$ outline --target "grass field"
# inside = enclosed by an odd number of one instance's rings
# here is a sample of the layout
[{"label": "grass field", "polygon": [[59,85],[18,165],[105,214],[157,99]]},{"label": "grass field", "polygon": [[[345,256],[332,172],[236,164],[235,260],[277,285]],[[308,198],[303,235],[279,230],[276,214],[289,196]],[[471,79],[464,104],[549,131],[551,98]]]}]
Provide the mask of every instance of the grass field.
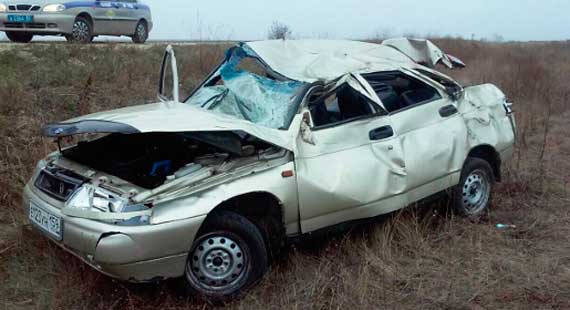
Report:
[{"label": "grass field", "polygon": [[[504,181],[496,186],[490,212],[479,221],[474,222],[453,216],[444,203],[423,207],[413,207],[328,239],[309,239],[291,247],[282,261],[276,264],[258,286],[227,306],[236,309],[371,309],[570,309],[570,133],[568,126],[570,115],[570,43],[487,43],[472,41],[440,39],[437,44],[467,62],[468,69],[448,73],[466,85],[488,82],[496,84],[513,100],[519,128],[515,158],[504,166]],[[157,284],[137,285],[118,282],[101,275],[49,242],[27,224],[20,204],[22,188],[29,178],[36,161],[55,148],[53,141],[40,137],[39,130],[46,123],[111,108],[155,101],[159,67],[164,47],[158,46],[142,49],[115,45],[79,46],[65,44],[17,46],[0,50],[0,199],[0,309],[202,309],[210,306],[182,295],[176,279]],[[183,46],[177,49],[184,88],[189,91],[221,59],[225,46]],[[515,224],[515,229],[496,229],[496,223]]]}]

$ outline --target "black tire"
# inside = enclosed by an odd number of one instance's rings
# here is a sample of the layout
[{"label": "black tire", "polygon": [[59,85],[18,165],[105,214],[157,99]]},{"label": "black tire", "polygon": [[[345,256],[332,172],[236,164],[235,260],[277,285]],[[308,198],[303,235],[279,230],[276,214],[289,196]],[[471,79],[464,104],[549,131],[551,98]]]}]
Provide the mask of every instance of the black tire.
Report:
[{"label": "black tire", "polygon": [[137,44],[144,44],[148,38],[148,26],[145,20],[140,20],[135,29],[135,32],[132,37],[132,41]]},{"label": "black tire", "polygon": [[259,280],[266,273],[268,266],[268,255],[264,240],[258,228],[246,218],[236,213],[228,211],[222,211],[211,214],[204,225],[194,243],[188,258],[185,270],[185,281],[189,292],[213,303],[220,303],[234,298]]},{"label": "black tire", "polygon": [[11,41],[17,43],[28,43],[32,40],[34,35],[30,33],[24,32],[6,32],[7,38]]},{"label": "black tire", "polygon": [[482,215],[487,209],[491,200],[492,188],[495,182],[493,170],[488,162],[480,158],[468,157],[462,170],[459,184],[453,190],[453,206],[455,211],[459,214],[466,217],[476,218]]},{"label": "black tire", "polygon": [[77,17],[74,22],[71,34],[64,35],[68,41],[74,43],[84,43],[84,44],[92,42],[93,38],[93,26],[91,22],[87,19],[83,17]]}]

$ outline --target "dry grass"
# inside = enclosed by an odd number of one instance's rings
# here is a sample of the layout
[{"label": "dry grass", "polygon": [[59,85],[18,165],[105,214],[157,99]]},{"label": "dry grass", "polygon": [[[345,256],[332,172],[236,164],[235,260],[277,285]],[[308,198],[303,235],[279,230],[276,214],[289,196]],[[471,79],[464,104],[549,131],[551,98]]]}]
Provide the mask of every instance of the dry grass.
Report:
[{"label": "dry grass", "polygon": [[[489,214],[478,223],[451,216],[444,204],[413,208],[385,217],[381,221],[326,239],[313,238],[291,247],[282,263],[275,265],[259,286],[227,306],[238,309],[322,308],[525,309],[570,309],[570,215],[568,185],[570,181],[570,138],[567,127],[569,117],[570,43],[499,44],[443,39],[438,44],[468,62],[469,69],[449,73],[466,84],[489,82],[499,85],[515,103],[520,132],[515,158],[505,167],[503,183],[497,186]],[[148,285],[135,285],[117,282],[99,274],[59,249],[26,225],[20,203],[21,191],[37,160],[54,148],[53,143],[38,136],[38,129],[44,123],[113,107],[154,101],[162,47],[144,50],[127,48],[56,45],[37,47],[31,46],[0,52],[0,185],[3,190],[0,199],[0,307],[7,309],[202,309],[209,306],[186,297],[177,290],[177,281]],[[185,83],[189,88],[208,72],[222,56],[222,46],[192,46],[179,49]],[[493,226],[497,223],[515,224],[517,229],[499,230]]]}]

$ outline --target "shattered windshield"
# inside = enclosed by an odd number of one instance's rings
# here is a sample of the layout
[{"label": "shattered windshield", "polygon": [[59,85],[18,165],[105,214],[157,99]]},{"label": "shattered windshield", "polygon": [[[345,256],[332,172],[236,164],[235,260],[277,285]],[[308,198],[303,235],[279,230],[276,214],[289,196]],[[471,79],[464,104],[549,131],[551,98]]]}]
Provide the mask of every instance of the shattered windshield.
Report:
[{"label": "shattered windshield", "polygon": [[189,98],[185,102],[189,104],[249,121],[264,126],[277,129],[287,129],[297,109],[297,99],[304,83],[296,81],[284,80],[278,80],[264,70],[253,70],[243,63],[256,58],[255,53],[244,46],[228,50],[226,60],[209,80]]}]

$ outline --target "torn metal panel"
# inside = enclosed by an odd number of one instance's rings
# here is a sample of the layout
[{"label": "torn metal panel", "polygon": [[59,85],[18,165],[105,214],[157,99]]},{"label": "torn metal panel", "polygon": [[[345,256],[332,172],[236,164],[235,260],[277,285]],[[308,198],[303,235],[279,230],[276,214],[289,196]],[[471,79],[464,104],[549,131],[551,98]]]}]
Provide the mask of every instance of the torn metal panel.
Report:
[{"label": "torn metal panel", "polygon": [[470,146],[485,145],[491,145],[499,152],[511,147],[515,138],[516,126],[511,115],[507,115],[507,105],[506,98],[503,92],[494,85],[490,84],[486,84],[465,88],[465,95],[463,99],[459,104],[459,109],[463,115],[468,129],[468,137]]},{"label": "torn metal panel", "polygon": [[293,80],[311,83],[317,81],[331,81],[350,73],[374,70],[392,70],[404,65],[411,63],[409,58],[391,47],[371,43],[354,41],[334,40],[275,40],[271,41],[259,41],[244,43],[252,50],[270,67],[275,71]]},{"label": "torn metal panel", "polygon": [[290,79],[311,83],[317,81],[331,81],[350,73],[365,73],[396,70],[402,67],[413,68],[421,64],[433,67],[440,62],[449,67],[465,67],[464,63],[457,58],[446,54],[429,40],[405,39],[387,39],[381,44],[354,41],[338,40],[281,40],[248,42],[243,44],[248,47],[273,70]]},{"label": "torn metal panel", "polygon": [[449,55],[445,53],[429,40],[421,39],[396,38],[394,39],[383,40],[382,45],[391,47],[401,52],[415,62],[433,68],[440,63],[451,69],[456,67],[461,68],[465,67],[464,63],[456,57]]}]

